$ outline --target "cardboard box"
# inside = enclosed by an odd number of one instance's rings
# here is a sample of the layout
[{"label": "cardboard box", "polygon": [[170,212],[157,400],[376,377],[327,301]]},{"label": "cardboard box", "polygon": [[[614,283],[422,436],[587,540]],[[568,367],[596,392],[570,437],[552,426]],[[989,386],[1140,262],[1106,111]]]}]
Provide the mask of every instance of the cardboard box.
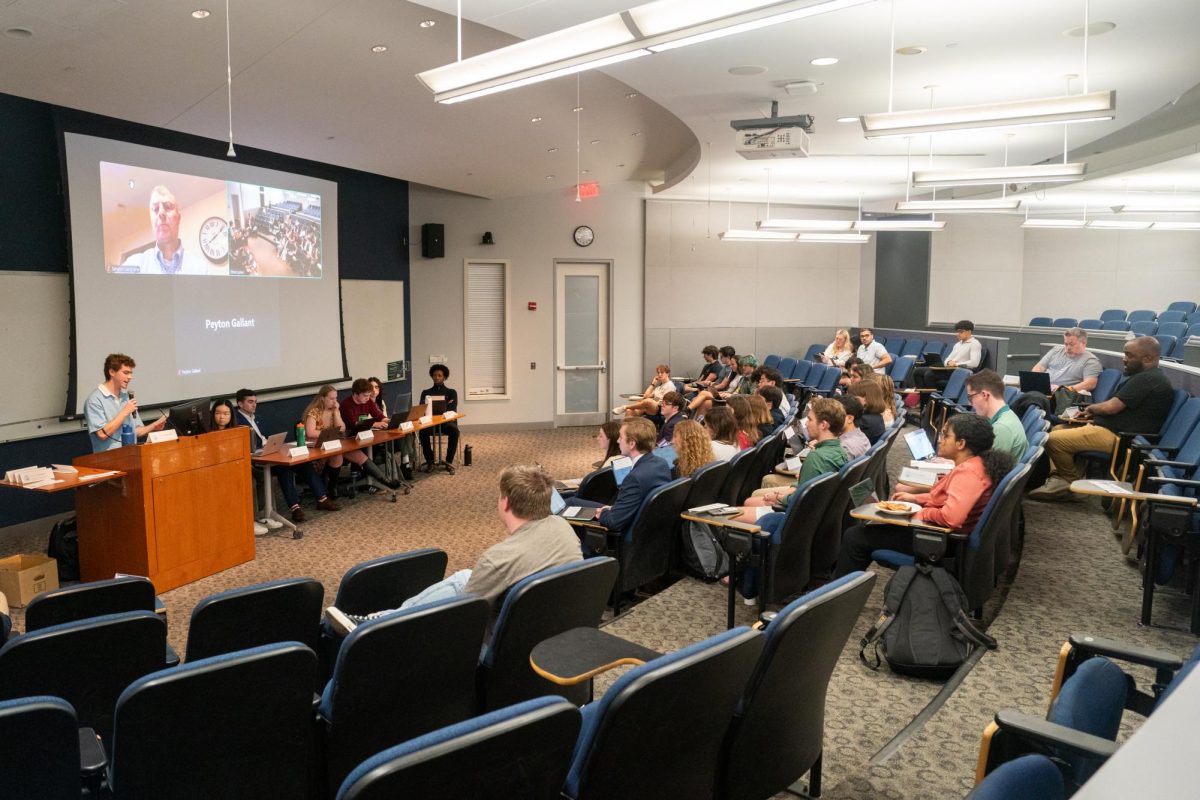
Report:
[{"label": "cardboard box", "polygon": [[59,588],[57,565],[56,560],[43,554],[22,554],[0,559],[0,591],[5,595],[10,607],[25,607],[36,594]]}]

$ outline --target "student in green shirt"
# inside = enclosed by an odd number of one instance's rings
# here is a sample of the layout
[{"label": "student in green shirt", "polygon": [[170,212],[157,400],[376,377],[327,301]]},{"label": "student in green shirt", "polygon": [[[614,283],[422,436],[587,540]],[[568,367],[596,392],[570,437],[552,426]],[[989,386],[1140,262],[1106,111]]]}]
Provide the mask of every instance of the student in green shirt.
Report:
[{"label": "student in green shirt", "polygon": [[992,369],[985,369],[968,377],[966,382],[969,401],[977,414],[989,420],[992,424],[994,437],[993,449],[1005,452],[1012,456],[1014,462],[1019,462],[1028,446],[1028,441],[1022,422],[1004,401],[1004,386],[1001,377]]},{"label": "student in green shirt", "polygon": [[839,402],[829,398],[817,397],[811,401],[805,419],[810,451],[793,486],[773,490],[758,497],[749,498],[736,520],[753,523],[759,519],[758,507],[780,505],[787,506],[797,487],[814,477],[825,473],[837,471],[849,461],[838,437],[845,423],[845,410]]}]

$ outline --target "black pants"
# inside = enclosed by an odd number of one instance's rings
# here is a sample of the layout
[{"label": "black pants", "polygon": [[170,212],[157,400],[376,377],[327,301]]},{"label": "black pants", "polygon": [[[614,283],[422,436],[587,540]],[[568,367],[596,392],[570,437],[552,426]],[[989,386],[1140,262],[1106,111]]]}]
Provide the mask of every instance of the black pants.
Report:
[{"label": "black pants", "polygon": [[912,544],[913,528],[894,525],[870,524],[859,524],[850,527],[843,532],[836,572],[837,577],[868,568],[872,562],[871,553],[876,550],[885,549],[905,553],[913,553]]},{"label": "black pants", "polygon": [[422,429],[419,433],[419,438],[422,450],[426,463],[432,463],[434,459],[432,440],[434,434],[439,431],[446,435],[448,441],[445,451],[445,463],[453,463],[459,439],[459,429],[457,423],[449,420],[433,428]]}]

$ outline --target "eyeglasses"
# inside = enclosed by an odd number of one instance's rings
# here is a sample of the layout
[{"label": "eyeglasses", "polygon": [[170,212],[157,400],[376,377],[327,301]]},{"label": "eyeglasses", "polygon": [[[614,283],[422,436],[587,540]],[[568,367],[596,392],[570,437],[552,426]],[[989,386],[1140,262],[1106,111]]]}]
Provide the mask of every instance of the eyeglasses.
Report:
[{"label": "eyeglasses", "polygon": [[973,393],[968,392],[967,396],[968,402],[973,401],[974,397],[978,396],[984,393],[984,390],[980,390],[980,391]]}]

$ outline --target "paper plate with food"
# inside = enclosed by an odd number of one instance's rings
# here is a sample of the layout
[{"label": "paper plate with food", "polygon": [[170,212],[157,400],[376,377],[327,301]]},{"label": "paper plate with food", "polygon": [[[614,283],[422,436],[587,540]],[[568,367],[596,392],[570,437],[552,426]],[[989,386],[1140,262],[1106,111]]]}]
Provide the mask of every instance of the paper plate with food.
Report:
[{"label": "paper plate with food", "polygon": [[915,503],[910,502],[889,500],[877,502],[875,505],[877,511],[883,514],[898,516],[912,516],[920,510],[921,506]]}]

